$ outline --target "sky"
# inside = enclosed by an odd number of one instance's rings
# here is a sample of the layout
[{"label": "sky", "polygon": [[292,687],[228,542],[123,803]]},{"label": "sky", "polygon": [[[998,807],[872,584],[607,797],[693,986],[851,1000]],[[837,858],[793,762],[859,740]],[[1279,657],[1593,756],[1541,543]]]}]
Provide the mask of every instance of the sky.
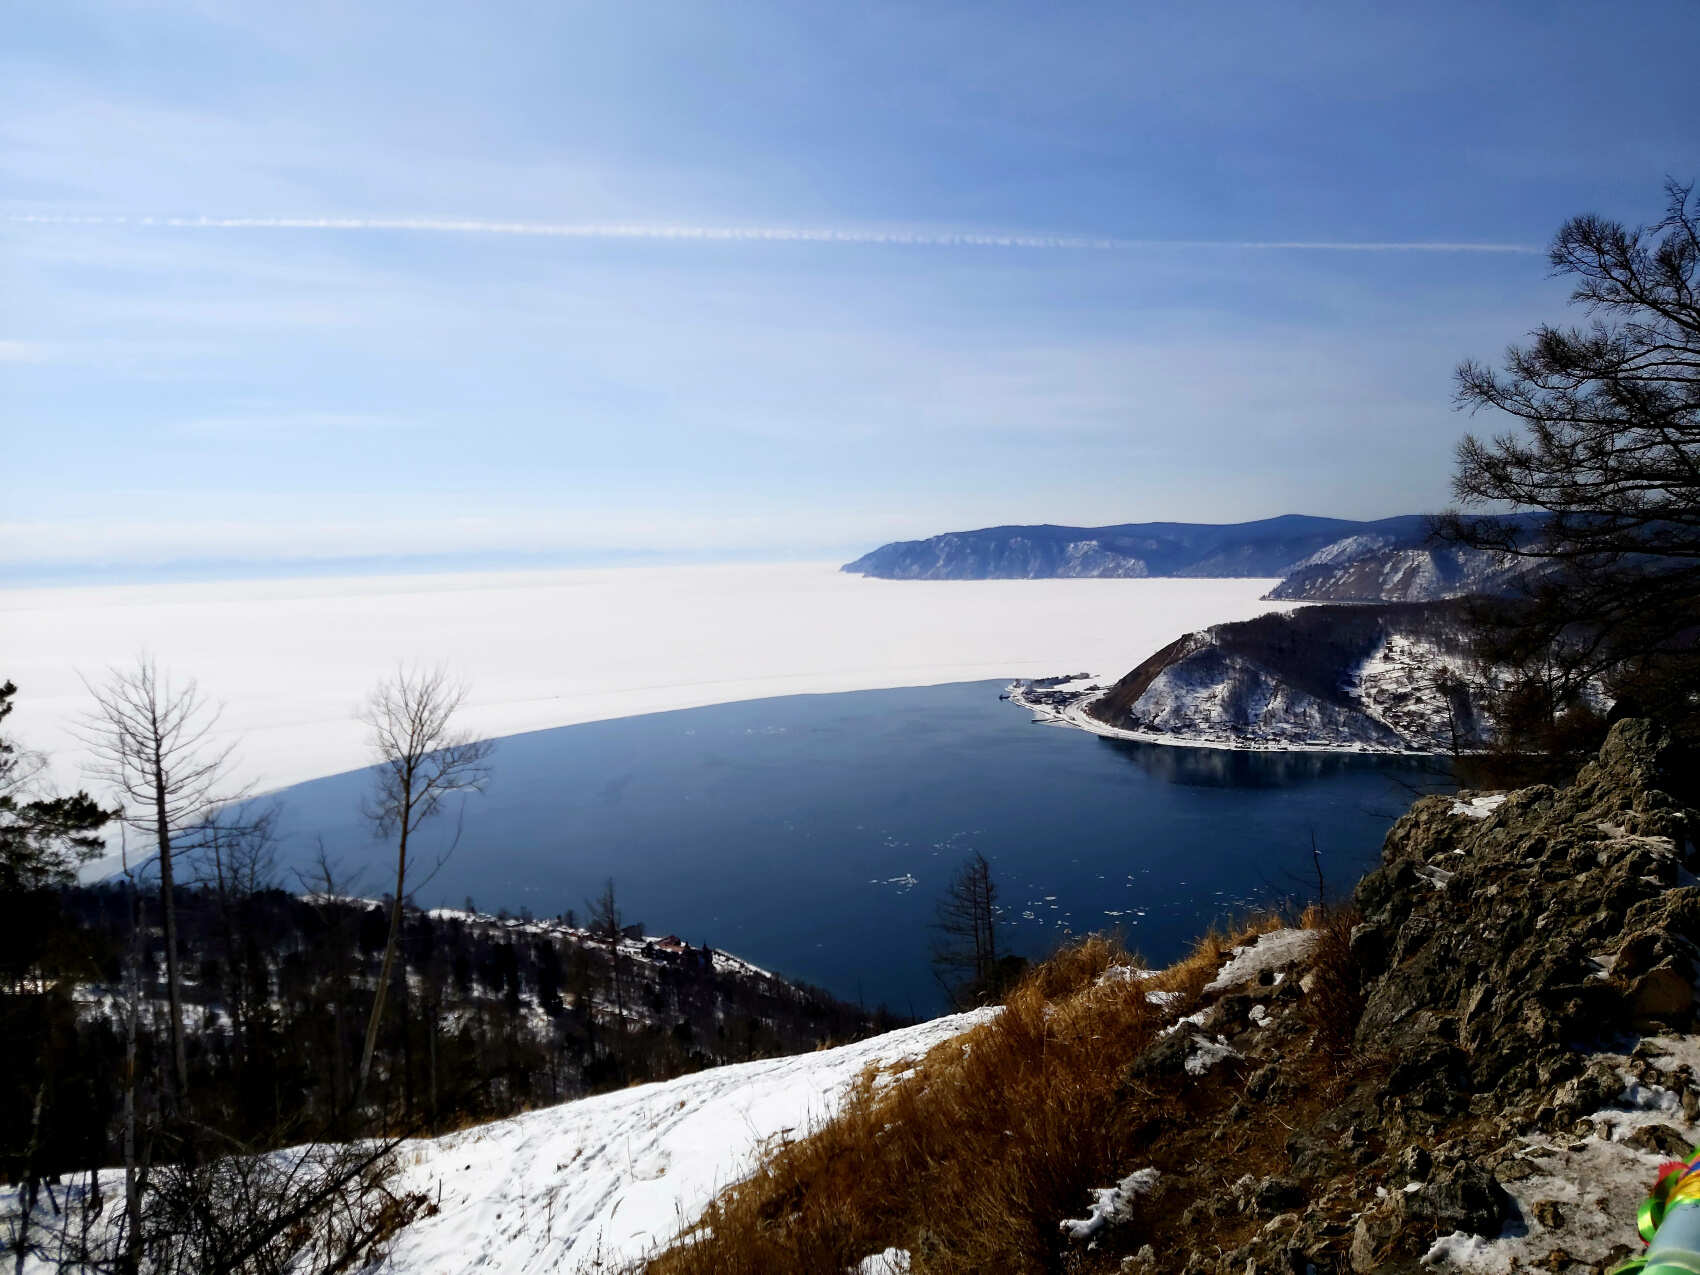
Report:
[{"label": "sky", "polygon": [[1657,219],[1665,177],[1700,177],[1691,88],[1700,4],[1328,4],[671,3],[17,2],[0,44],[0,403],[10,476],[0,513],[0,581],[335,563],[581,562],[854,556],[886,540],[1005,522],[1233,521],[1297,512],[1369,518],[1444,507],[1457,437],[1503,425],[1453,411],[1451,371],[1463,357],[1490,359],[1538,323],[1574,317],[1541,252],[1564,218],[1590,210],[1632,222]]}]

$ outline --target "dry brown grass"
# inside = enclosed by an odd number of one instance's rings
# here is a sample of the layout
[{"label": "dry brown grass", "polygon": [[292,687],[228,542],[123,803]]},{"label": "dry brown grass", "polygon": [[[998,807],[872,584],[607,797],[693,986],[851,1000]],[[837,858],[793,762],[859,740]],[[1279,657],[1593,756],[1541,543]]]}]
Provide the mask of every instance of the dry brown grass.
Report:
[{"label": "dry brown grass", "polygon": [[1322,935],[1311,961],[1312,984],[1304,1005],[1315,1029],[1317,1049],[1339,1070],[1351,1060],[1354,1034],[1365,1003],[1358,964],[1350,949],[1351,932],[1362,918],[1353,907],[1337,907],[1306,910],[1304,925]]},{"label": "dry brown grass", "polygon": [[1269,917],[1229,933],[1211,932],[1185,960],[1147,979],[1103,979],[1104,971],[1130,959],[1117,941],[1095,936],[1064,950],[1027,974],[996,1019],[935,1048],[907,1078],[885,1086],[866,1076],[836,1118],[811,1135],[778,1149],[755,1175],[723,1194],[683,1243],[647,1264],[653,1275],[769,1275],[774,1272],[843,1272],[865,1256],[895,1245],[910,1250],[916,1275],[1060,1270],[1058,1219],[1082,1214],[1089,1192],[1149,1162],[1159,1144],[1185,1157],[1185,1130],[1202,1126],[1205,1108],[1225,1106],[1235,1085],[1191,1085],[1195,1098],[1132,1079],[1128,1064],[1154,1040],[1168,1016],[1149,1003],[1149,991],[1178,992],[1168,1011],[1188,1012],[1230,948],[1281,923]]}]

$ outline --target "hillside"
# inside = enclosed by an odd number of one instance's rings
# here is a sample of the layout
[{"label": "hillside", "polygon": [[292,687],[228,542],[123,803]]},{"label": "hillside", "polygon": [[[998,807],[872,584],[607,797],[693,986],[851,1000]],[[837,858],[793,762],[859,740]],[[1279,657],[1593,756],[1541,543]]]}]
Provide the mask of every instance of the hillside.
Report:
[{"label": "hillside", "polygon": [[1368,522],[1289,515],[1241,524],[1148,523],[1091,528],[1047,525],[994,527],[887,544],[842,567],[843,571],[887,579],[991,579],[1196,577],[1281,577],[1283,582],[1271,596],[1338,601],[1419,601],[1502,588],[1516,574],[1514,564],[1471,550],[1429,544],[1429,518],[1416,514]]},{"label": "hillside", "polygon": [[1505,594],[1513,591],[1529,572],[1528,561],[1506,554],[1492,553],[1451,545],[1402,545],[1390,539],[1354,536],[1332,545],[1284,573],[1282,581],[1266,595],[1269,599],[1338,602],[1418,602],[1482,594]]},{"label": "hillside", "polygon": [[1011,698],[1046,718],[1104,733],[1166,741],[1241,747],[1358,749],[1366,751],[1449,752],[1479,744],[1486,725],[1457,676],[1469,668],[1468,640],[1459,603],[1440,603],[1301,608],[1187,634],[1160,650],[1106,689],[1088,680],[1049,686],[1042,681],[1012,688]]},{"label": "hillside", "polygon": [[[561,918],[407,909],[398,960],[398,1012],[378,1038],[369,1101],[405,1129],[430,1131],[496,1118],[567,1098],[747,1060],[793,1054],[887,1030],[902,1020],[843,1003],[824,991],[786,980],[727,953],[627,926],[616,940]],[[260,1148],[343,1129],[386,936],[387,910],[375,901],[264,889],[226,900],[210,889],[180,888],[176,896],[191,1085],[201,1109],[216,1111],[229,1132]],[[82,949],[82,977],[48,1001],[0,986],[0,1012],[17,1049],[0,1056],[0,1081],[21,1090],[40,1049],[59,1092],[85,1095],[57,1110],[44,1131],[32,1132],[29,1102],[0,1104],[0,1176],[16,1171],[16,1152],[34,1142],[36,1160],[57,1174],[117,1160],[121,1094],[114,1080],[125,1067],[125,1005],[138,1002],[137,1044],[146,1058],[166,1039],[164,938],[156,918],[139,933],[139,985],[131,992],[123,974],[135,899],[125,886],[72,888],[38,902],[68,923],[61,943]]]},{"label": "hillside", "polygon": [[[388,1160],[384,1192],[401,1226],[377,1259],[357,1267],[400,1275],[446,1275],[475,1267],[492,1275],[620,1271],[674,1237],[682,1220],[696,1217],[727,1184],[752,1171],[773,1145],[829,1119],[870,1069],[890,1083],[908,1072],[927,1051],[986,1020],[991,1010],[949,1016],[833,1048],[712,1068],[668,1081],[637,1085],[445,1134],[401,1142]],[[61,1270],[54,1259],[75,1244],[54,1231],[92,1199],[81,1182],[53,1200],[40,1198],[34,1229],[43,1250],[21,1268],[30,1275]],[[122,1193],[120,1172],[102,1174],[105,1204],[95,1228],[114,1219]],[[16,1189],[0,1186],[0,1235],[14,1231],[18,1202]]]},{"label": "hillside", "polygon": [[384,1268],[399,1275],[431,1275],[460,1268],[460,1256],[472,1248],[486,1255],[479,1269],[494,1275],[534,1275],[621,1267],[673,1239],[683,1219],[697,1217],[723,1187],[753,1171],[770,1145],[828,1120],[865,1071],[876,1068],[888,1082],[908,1072],[928,1050],[985,1020],[987,1011],[946,1017],[845,1046],[799,1056],[739,1064],[574,1102],[500,1123],[403,1146],[400,1190],[419,1192],[434,1200],[434,1210],[401,1233]]}]

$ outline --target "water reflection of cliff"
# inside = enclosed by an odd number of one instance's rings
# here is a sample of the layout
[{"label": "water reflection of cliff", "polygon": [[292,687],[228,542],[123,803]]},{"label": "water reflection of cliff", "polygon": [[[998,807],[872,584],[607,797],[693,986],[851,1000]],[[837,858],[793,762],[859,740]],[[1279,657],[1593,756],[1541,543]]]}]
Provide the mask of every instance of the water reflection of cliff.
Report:
[{"label": "water reflection of cliff", "polygon": [[1385,774],[1391,782],[1418,787],[1425,791],[1450,788],[1445,761],[1438,759],[1295,751],[1258,752],[1215,748],[1173,746],[1099,737],[1098,742],[1159,780],[1189,786],[1271,788],[1287,787],[1348,774]]}]

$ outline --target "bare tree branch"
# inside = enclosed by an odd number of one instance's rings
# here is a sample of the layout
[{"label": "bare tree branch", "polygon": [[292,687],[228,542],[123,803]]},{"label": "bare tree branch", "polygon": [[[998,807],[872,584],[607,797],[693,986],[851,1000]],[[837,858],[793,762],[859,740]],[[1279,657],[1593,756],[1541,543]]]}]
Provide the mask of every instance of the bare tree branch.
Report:
[{"label": "bare tree branch", "polygon": [[229,784],[229,763],[234,744],[219,745],[215,733],[221,710],[203,697],[193,678],[179,685],[160,671],[152,656],[142,655],[129,667],[112,667],[101,684],[82,679],[95,701],[95,709],[83,719],[78,736],[91,755],[90,774],[119,797],[124,824],[153,842],[160,885],[176,1095],[180,1100],[189,1089],[174,896],[176,856],[201,845],[220,811],[246,795]]},{"label": "bare tree branch", "polygon": [[366,1032],[355,1092],[356,1108],[365,1096],[400,935],[403,910],[409,891],[409,839],[424,821],[436,814],[450,795],[483,790],[493,745],[453,729],[452,721],[468,692],[442,668],[401,667],[373,691],[359,717],[367,726],[376,764],[374,785],[363,810],[382,835],[397,836],[396,873],[385,952]]}]

